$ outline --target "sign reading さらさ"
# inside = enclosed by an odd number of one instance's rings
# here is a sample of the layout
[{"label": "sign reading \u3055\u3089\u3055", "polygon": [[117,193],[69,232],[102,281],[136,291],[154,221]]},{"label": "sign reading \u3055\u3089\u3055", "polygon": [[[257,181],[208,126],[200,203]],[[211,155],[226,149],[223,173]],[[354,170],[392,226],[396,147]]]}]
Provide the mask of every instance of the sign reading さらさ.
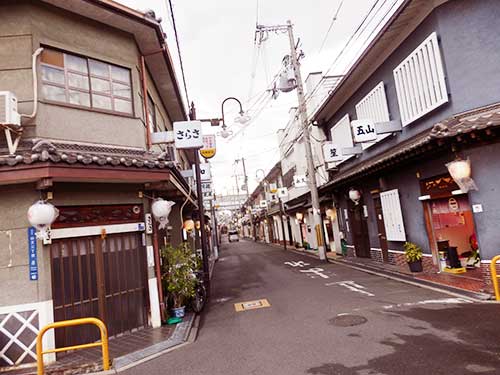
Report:
[{"label": "sign reading \u3055\u3089\u3055", "polygon": [[174,128],[174,133],[175,147],[179,149],[201,148],[203,145],[202,129],[200,121],[180,121],[178,122],[174,122],[173,126]]}]

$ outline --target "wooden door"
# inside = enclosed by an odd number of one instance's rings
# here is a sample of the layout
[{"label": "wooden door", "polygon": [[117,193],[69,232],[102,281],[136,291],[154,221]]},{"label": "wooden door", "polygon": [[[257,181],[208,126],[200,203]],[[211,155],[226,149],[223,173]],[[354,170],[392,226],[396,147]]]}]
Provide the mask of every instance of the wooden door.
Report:
[{"label": "wooden door", "polygon": [[366,219],[363,214],[363,209],[361,203],[357,204],[351,203],[349,211],[350,211],[350,218],[352,233],[353,242],[355,247],[356,256],[364,258],[371,258],[368,234],[368,229]]},{"label": "wooden door", "polygon": [[[54,240],[50,248],[52,279],[52,289],[55,321],[67,320],[85,317],[97,317],[105,322],[110,336],[147,326],[148,301],[146,253],[142,245],[140,233],[124,233],[109,235],[104,240],[97,236]],[[100,338],[98,328],[87,326],[83,326],[55,330],[56,347],[93,342]]]},{"label": "wooden door", "polygon": [[381,197],[377,196],[373,198],[375,209],[376,219],[378,231],[378,235],[380,246],[382,253],[383,262],[388,264],[389,260],[388,245],[386,236],[384,220],[381,202],[380,198]]}]

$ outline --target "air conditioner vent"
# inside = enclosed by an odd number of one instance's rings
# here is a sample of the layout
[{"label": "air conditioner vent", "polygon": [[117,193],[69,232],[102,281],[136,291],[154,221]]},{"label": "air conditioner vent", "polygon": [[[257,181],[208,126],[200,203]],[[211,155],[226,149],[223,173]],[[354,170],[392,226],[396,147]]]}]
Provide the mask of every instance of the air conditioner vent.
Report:
[{"label": "air conditioner vent", "polygon": [[0,124],[13,125],[20,126],[20,116],[17,109],[17,99],[15,95],[11,92],[7,91],[0,91]]}]

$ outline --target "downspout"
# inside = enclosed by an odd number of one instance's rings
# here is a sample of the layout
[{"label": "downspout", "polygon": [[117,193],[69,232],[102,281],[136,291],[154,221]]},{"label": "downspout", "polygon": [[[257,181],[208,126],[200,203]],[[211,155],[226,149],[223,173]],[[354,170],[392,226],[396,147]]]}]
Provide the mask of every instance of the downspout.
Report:
[{"label": "downspout", "polygon": [[158,228],[155,226],[153,226],[153,247],[155,266],[155,276],[156,274],[158,292],[159,296],[160,314],[162,321],[166,320],[167,316],[166,315],[166,308],[164,298],[162,283],[161,274],[160,253],[158,235]]},{"label": "downspout", "polygon": [[32,58],[32,65],[33,87],[33,110],[31,114],[20,114],[21,117],[26,118],[33,118],[35,117],[37,113],[38,101],[38,88],[37,65],[37,58],[41,53],[44,49],[45,48],[40,47],[33,53]]},{"label": "downspout", "polygon": [[149,151],[151,148],[151,138],[149,124],[148,101],[148,96],[146,76],[145,59],[144,55],[141,55],[140,61],[141,63],[142,89],[143,97],[143,103],[145,123],[146,130],[146,134],[147,150]]}]

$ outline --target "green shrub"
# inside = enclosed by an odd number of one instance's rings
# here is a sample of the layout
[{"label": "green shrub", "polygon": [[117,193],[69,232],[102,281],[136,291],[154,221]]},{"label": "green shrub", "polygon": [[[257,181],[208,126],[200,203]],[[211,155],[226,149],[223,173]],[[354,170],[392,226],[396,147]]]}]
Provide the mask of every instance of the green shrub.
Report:
[{"label": "green shrub", "polygon": [[411,242],[405,242],[404,247],[406,262],[411,263],[421,260],[423,256],[422,253],[422,249],[417,245]]},{"label": "green shrub", "polygon": [[161,268],[162,274],[162,282],[165,290],[169,293],[172,298],[175,308],[184,306],[186,300],[193,297],[195,293],[195,289],[197,281],[192,272],[199,269],[201,261],[193,252],[186,242],[176,247],[168,245],[161,250],[162,264]]}]

